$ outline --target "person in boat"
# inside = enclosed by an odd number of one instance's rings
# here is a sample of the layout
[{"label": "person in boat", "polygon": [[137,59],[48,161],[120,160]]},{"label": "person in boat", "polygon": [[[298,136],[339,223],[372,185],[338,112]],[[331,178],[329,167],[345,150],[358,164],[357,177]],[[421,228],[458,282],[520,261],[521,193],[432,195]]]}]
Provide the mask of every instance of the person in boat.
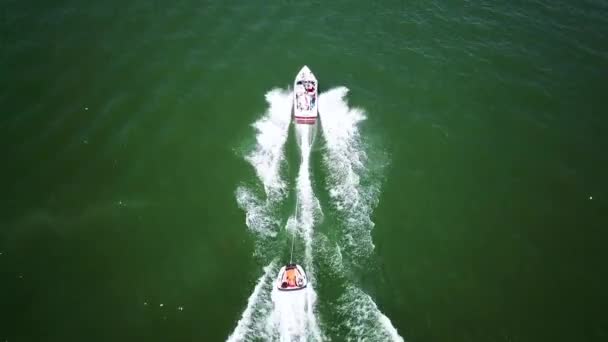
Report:
[{"label": "person in boat", "polygon": [[287,282],[289,287],[295,287],[296,285],[296,278],[295,271],[294,269],[290,269],[286,271]]},{"label": "person in boat", "polygon": [[311,93],[314,92],[314,82],[310,81],[306,83],[306,88],[307,92]]}]

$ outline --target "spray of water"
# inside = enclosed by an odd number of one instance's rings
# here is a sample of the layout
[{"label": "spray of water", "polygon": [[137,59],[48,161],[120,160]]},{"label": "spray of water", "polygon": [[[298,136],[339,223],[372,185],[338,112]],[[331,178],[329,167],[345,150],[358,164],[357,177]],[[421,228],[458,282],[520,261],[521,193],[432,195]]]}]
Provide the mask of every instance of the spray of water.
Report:
[{"label": "spray of water", "polygon": [[309,284],[305,292],[306,298],[306,316],[309,324],[308,328],[311,333],[314,340],[321,340],[321,333],[317,323],[314,311],[314,307],[317,297],[316,293],[313,288],[315,281],[315,272],[313,264],[313,253],[312,249],[313,241],[313,229],[315,224],[322,216],[322,212],[318,200],[314,195],[311,182],[310,169],[310,155],[315,132],[315,126],[305,125],[298,125],[296,128],[296,134],[301,153],[301,163],[297,179],[297,192],[300,216],[298,219],[299,227],[305,243],[304,264],[306,268]]},{"label": "spray of water", "polygon": [[[296,133],[301,152],[301,163],[296,186],[298,207],[295,215],[288,220],[287,226],[305,241],[303,266],[306,270],[309,283],[306,289],[300,291],[286,292],[279,291],[273,284],[266,286],[267,278],[260,279],[235,330],[229,339],[231,341],[243,341],[259,339],[266,340],[295,341],[321,341],[323,337],[317,322],[314,309],[317,296],[314,290],[314,276],[312,250],[313,229],[316,218],[322,215],[319,204],[312,191],[309,167],[311,146],[314,132],[310,126],[298,127]],[[239,206],[245,211],[247,227],[258,236],[256,243],[256,255],[264,255],[268,253],[268,240],[276,237],[280,221],[276,208],[285,197],[287,183],[281,176],[281,164],[284,160],[284,147],[291,118],[290,114],[292,94],[283,90],[274,90],[265,95],[270,107],[265,115],[253,125],[257,131],[256,148],[244,158],[254,167],[259,180],[264,188],[266,199],[261,199],[252,186],[242,185],[237,188],[236,195]],[[258,315],[266,314],[265,323],[262,329]],[[250,318],[253,312],[259,313],[255,320]]]},{"label": "spray of water", "polygon": [[272,339],[272,332],[268,333],[265,327],[266,318],[271,309],[270,301],[268,297],[269,287],[272,287],[272,279],[277,264],[274,260],[264,268],[264,274],[259,278],[255,287],[252,293],[248,299],[247,306],[238,322],[236,327],[232,334],[228,337],[227,342],[249,341],[258,338],[266,340]]},{"label": "spray of water", "polygon": [[[311,144],[314,139],[314,126],[296,126],[297,141],[301,151],[301,162],[296,181],[297,203],[296,213],[287,222],[287,229],[295,232],[304,243],[304,257],[302,263],[308,275],[309,285],[305,290],[290,292],[277,291],[274,276],[278,270],[278,265],[273,261],[264,268],[264,274],[258,281],[234,332],[229,336],[228,341],[325,341],[325,336],[320,330],[315,312],[317,295],[314,289],[316,279],[313,261],[313,247],[322,246],[314,255],[324,254],[333,273],[345,278],[345,258],[352,260],[366,256],[373,252],[371,212],[377,201],[379,186],[370,175],[368,159],[356,125],[366,118],[362,110],[349,108],[344,98],[348,90],[342,87],[321,94],[319,105],[322,109],[323,131],[326,143],[326,150],[322,160],[329,171],[328,188],[333,205],[340,217],[344,232],[340,241],[332,242],[320,234],[313,234],[313,229],[322,217],[321,207],[313,192],[310,165]],[[287,183],[281,176],[281,166],[284,162],[284,149],[290,121],[291,93],[285,90],[274,90],[265,95],[270,107],[264,116],[254,124],[257,132],[255,149],[245,157],[254,168],[259,181],[265,192],[260,195],[252,185],[242,185],[237,188],[236,195],[239,206],[246,212],[246,224],[256,237],[256,253],[267,260],[276,258],[268,247],[272,240],[276,240],[282,221],[277,211],[277,205],[286,198]],[[335,310],[341,322],[337,328],[348,341],[403,341],[387,317],[382,314],[370,296],[353,284],[348,284],[336,303]],[[319,237],[323,243],[315,242]]]},{"label": "spray of water", "polygon": [[359,123],[366,119],[365,113],[362,109],[349,107],[346,98],[348,91],[347,87],[338,87],[321,94],[319,101],[321,110],[323,134],[326,144],[326,148],[323,158],[324,164],[329,171],[328,176],[327,187],[334,206],[343,224],[344,234],[342,240],[344,251],[350,254],[354,263],[371,255],[374,249],[371,234],[374,224],[370,218],[373,210],[377,203],[380,187],[379,177],[375,177],[386,164],[386,160],[382,158],[377,158],[370,163],[369,158],[359,132]]},{"label": "spray of water", "polygon": [[256,131],[256,144],[253,150],[243,156],[253,167],[259,181],[264,189],[264,193],[260,194],[256,187],[249,184],[243,184],[237,188],[236,195],[238,206],[245,211],[247,227],[257,236],[256,242],[255,255],[267,260],[274,256],[268,256],[268,245],[277,234],[281,227],[281,220],[277,213],[278,204],[285,198],[287,183],[281,173],[282,166],[285,162],[284,153],[284,146],[288,136],[289,126],[291,119],[291,92],[283,89],[273,89],[266,94],[266,100],[268,104],[268,108],[262,117],[253,124]]},{"label": "spray of water", "polygon": [[360,289],[354,286],[348,286],[338,301],[337,311],[340,318],[341,326],[342,330],[347,331],[346,341],[359,341],[363,340],[376,341],[386,341],[403,342],[404,340],[398,333],[392,324],[389,318],[381,312],[372,298]]},{"label": "spray of water", "polygon": [[296,128],[296,133],[301,152],[301,163],[296,182],[299,211],[298,224],[305,243],[305,264],[308,270],[309,278],[314,280],[312,257],[313,228],[315,224],[322,216],[322,212],[318,201],[313,192],[310,174],[310,157],[315,126],[299,125]]},{"label": "spray of water", "polygon": [[279,89],[274,89],[266,94],[266,101],[270,105],[263,118],[257,121],[253,125],[257,131],[256,140],[256,146],[254,151],[246,156],[246,159],[254,168],[258,177],[262,183],[266,194],[269,200],[274,201],[281,200],[285,195],[286,183],[280,176],[281,163],[284,161],[284,146],[287,139],[291,117],[290,113],[292,96],[290,91]]},{"label": "spray of water", "polygon": [[297,125],[296,130],[297,141],[301,151],[301,162],[297,180],[297,215],[292,218],[290,226],[304,241],[304,266],[306,270],[309,283],[305,290],[291,292],[283,292],[273,288],[272,299],[275,309],[270,319],[278,331],[281,341],[321,341],[323,337],[317,322],[314,310],[317,296],[314,290],[315,279],[314,275],[312,251],[313,235],[313,229],[316,218],[322,215],[318,201],[314,195],[311,184],[309,166],[310,154],[314,131],[312,126]]},{"label": "spray of water", "polygon": [[[250,184],[241,184],[236,191],[236,197],[239,207],[245,211],[247,228],[255,235],[255,255],[265,260],[277,258],[270,251],[275,250],[271,245],[281,227],[281,220],[277,213],[278,204],[285,198],[287,183],[281,173],[281,167],[284,162],[284,146],[287,139],[290,121],[291,94],[288,90],[274,89],[265,94],[268,108],[262,117],[253,124],[256,131],[256,143],[254,149],[243,157],[251,164],[264,191],[261,195],[257,186]],[[244,341],[275,340],[279,338],[278,332],[269,322],[269,318],[273,313],[273,304],[271,295],[278,264],[274,259],[264,269],[264,274],[258,281],[249,299],[246,307],[235,329],[227,340],[231,342]]]},{"label": "spray of water", "polygon": [[[323,160],[328,171],[327,187],[334,207],[342,223],[343,234],[340,243],[333,248],[331,266],[334,272],[343,277],[347,276],[343,259],[344,252],[348,255],[350,263],[355,265],[372,254],[374,249],[371,234],[374,224],[371,219],[372,211],[377,204],[380,188],[379,172],[386,163],[383,159],[375,159],[371,164],[360,135],[358,125],[366,118],[363,109],[349,108],[346,98],[348,88],[338,87],[321,94],[319,101],[322,122],[323,134],[326,144]],[[352,283],[348,283],[336,306],[341,321],[340,330],[347,331],[347,341],[369,340],[376,341],[403,341],[389,320],[379,309],[371,297]]]}]

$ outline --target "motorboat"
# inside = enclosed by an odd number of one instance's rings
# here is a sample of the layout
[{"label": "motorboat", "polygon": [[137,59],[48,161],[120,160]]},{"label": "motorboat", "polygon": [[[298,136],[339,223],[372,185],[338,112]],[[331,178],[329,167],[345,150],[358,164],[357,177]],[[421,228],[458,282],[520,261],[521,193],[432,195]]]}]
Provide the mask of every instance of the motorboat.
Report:
[{"label": "motorboat", "polygon": [[297,75],[294,82],[294,103],[293,105],[294,111],[295,124],[315,124],[318,116],[318,82],[315,76],[307,66],[304,66]]},{"label": "motorboat", "polygon": [[276,284],[278,290],[285,291],[293,291],[300,290],[306,288],[308,281],[305,273],[303,269],[300,265],[294,263],[290,263],[282,267],[279,272],[277,279]]}]

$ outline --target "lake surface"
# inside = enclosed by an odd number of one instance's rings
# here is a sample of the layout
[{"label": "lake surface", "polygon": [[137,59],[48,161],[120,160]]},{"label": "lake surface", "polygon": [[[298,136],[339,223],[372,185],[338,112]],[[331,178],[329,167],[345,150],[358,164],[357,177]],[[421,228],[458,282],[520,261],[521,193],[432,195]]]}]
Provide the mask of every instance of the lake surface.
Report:
[{"label": "lake surface", "polygon": [[[203,341],[292,339],[346,341],[607,341],[606,314],[608,195],[607,87],[608,73],[608,2],[604,1],[313,1],[89,1],[3,1],[0,7],[0,152],[3,160],[0,175],[0,341]],[[290,125],[292,81],[302,65],[308,65],[320,81],[320,125],[310,132]],[[294,260],[307,268],[312,284],[294,297],[280,296],[271,288],[279,267],[288,261],[294,231]],[[314,136],[312,147],[301,143]]]}]

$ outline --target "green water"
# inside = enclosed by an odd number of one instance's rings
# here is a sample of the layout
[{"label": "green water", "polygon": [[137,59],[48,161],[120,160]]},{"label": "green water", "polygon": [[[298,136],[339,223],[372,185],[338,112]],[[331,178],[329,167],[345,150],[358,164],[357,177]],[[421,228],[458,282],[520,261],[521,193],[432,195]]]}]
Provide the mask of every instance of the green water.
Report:
[{"label": "green water", "polygon": [[[361,137],[388,159],[378,179],[383,183],[373,215],[373,256],[349,278],[370,295],[406,341],[602,341],[607,340],[605,242],[608,217],[606,86],[608,75],[608,7],[607,1],[352,1],[316,2],[208,1],[59,2],[2,0],[0,4],[0,150],[3,162],[0,174],[0,341],[224,341],[235,328],[263,266],[253,255],[256,242],[235,199],[235,190],[242,182],[255,182],[255,174],[240,152],[252,148],[255,134],[250,125],[267,109],[264,94],[273,87],[287,87],[303,63],[309,65],[319,79],[323,91],[340,85],[350,88],[349,102],[366,110],[368,119],[359,126]],[[317,305],[322,328],[336,341],[344,340],[345,332],[328,328],[342,323],[329,305],[336,296],[319,260],[317,279]],[[322,231],[329,236],[339,234],[335,210],[325,205]],[[325,177],[320,148],[312,153],[313,174]],[[290,174],[295,174],[297,159],[292,140],[287,147]],[[322,204],[330,201],[322,182],[313,189]]]}]

